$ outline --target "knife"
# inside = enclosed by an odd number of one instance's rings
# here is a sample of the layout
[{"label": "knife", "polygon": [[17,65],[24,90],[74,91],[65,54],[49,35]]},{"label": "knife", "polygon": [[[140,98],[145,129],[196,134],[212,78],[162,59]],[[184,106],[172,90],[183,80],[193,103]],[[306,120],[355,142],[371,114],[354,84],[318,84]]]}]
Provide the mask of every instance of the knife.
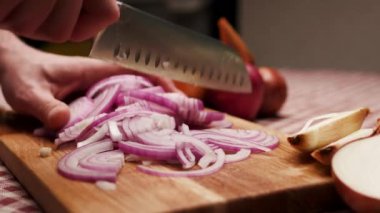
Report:
[{"label": "knife", "polygon": [[215,39],[174,24],[144,12],[124,3],[119,2],[120,12],[120,18],[117,22],[98,34],[90,53],[90,57],[96,58],[117,63],[129,69],[153,75],[167,77],[171,79],[193,84],[208,88],[236,92],[251,92],[251,83],[243,61],[235,51]]}]

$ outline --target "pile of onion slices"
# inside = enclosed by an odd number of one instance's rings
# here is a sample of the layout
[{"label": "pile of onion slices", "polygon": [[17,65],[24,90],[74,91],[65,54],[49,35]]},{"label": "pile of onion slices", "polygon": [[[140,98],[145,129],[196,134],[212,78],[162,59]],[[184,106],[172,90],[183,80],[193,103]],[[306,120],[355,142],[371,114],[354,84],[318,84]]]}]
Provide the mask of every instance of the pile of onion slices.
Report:
[{"label": "pile of onion slices", "polygon": [[[154,85],[144,77],[132,75],[119,75],[104,79],[92,86],[83,97],[78,98],[69,104],[71,112],[70,122],[59,132],[55,142],[57,146],[70,142],[75,142],[78,147],[59,160],[58,165],[58,172],[68,178],[85,181],[106,181],[115,182],[118,174],[126,161],[144,162],[136,167],[144,173],[162,176],[201,176],[211,174],[222,168],[224,164],[247,159],[251,153],[269,152],[278,145],[278,138],[259,130],[242,130],[232,129],[232,123],[228,121],[223,113],[207,110],[199,99],[191,98],[179,93],[167,93],[162,87]],[[159,169],[155,166],[147,165],[147,162],[167,164],[178,169]]]}]

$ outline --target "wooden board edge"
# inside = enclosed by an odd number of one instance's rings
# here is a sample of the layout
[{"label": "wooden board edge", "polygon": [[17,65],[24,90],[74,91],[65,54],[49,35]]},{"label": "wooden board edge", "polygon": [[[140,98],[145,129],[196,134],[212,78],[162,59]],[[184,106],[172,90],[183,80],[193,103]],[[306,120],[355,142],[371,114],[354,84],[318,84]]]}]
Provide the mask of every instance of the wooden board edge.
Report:
[{"label": "wooden board edge", "polygon": [[[69,212],[68,208],[62,203],[57,200],[56,197],[44,184],[37,176],[29,175],[30,176],[24,175],[24,170],[30,170],[17,156],[14,152],[5,145],[3,140],[3,136],[7,136],[12,134],[8,134],[6,135],[0,136],[0,159],[23,187],[32,197],[42,209],[48,212]],[[43,194],[43,196],[40,195]]]}]

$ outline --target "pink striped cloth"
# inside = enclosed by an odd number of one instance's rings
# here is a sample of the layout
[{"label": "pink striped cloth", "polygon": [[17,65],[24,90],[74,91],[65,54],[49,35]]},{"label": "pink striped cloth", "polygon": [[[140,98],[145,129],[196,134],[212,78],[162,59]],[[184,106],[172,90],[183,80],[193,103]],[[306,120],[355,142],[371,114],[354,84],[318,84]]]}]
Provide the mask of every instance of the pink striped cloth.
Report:
[{"label": "pink striped cloth", "polygon": [[[256,122],[267,127],[272,128],[287,133],[293,133],[298,131],[304,124],[307,119],[322,114],[349,110],[360,107],[365,106],[370,108],[372,113],[368,117],[365,122],[364,126],[369,127],[375,124],[376,118],[380,117],[379,110],[380,112],[380,73],[359,71],[346,72],[334,70],[286,70],[281,70],[287,80],[288,86],[288,99],[281,111],[278,118],[261,119]],[[0,163],[0,212],[40,212],[39,208],[33,200],[24,190],[14,177],[10,173],[3,164]]]},{"label": "pink striped cloth", "polygon": [[288,97],[287,101],[281,110],[278,118],[261,119],[256,122],[264,126],[290,134],[294,133],[301,129],[307,119],[318,115],[336,112],[346,111],[361,107],[369,107],[371,112],[365,121],[362,127],[371,127],[375,125],[376,119],[380,117],[380,72],[356,71],[318,70],[320,71],[304,70],[284,70],[280,70],[286,78],[288,87]]}]

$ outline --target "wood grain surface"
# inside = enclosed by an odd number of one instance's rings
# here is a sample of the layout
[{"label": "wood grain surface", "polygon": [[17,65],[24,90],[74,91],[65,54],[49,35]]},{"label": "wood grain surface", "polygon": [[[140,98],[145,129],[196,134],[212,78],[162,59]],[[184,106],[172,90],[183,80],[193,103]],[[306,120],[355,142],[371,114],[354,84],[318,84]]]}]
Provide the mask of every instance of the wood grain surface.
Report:
[{"label": "wood grain surface", "polygon": [[[45,211],[50,212],[173,212],[194,211],[201,212],[205,211],[226,212],[317,212],[333,210],[343,205],[333,186],[329,169],[320,165],[309,157],[301,154],[288,145],[283,134],[269,130],[264,130],[278,136],[281,140],[280,146],[274,151],[263,154],[252,154],[248,160],[226,165],[218,172],[209,176],[193,178],[172,178],[147,175],[136,170],[136,164],[126,163],[118,177],[116,191],[104,191],[98,188],[94,184],[67,179],[57,173],[57,160],[73,148],[73,145],[64,146],[46,158],[39,157],[39,149],[44,146],[53,146],[50,140],[30,135],[31,125],[25,119],[3,113],[0,120],[0,158]],[[234,124],[234,128],[249,129],[264,129],[261,126],[235,117],[228,117]]]}]

